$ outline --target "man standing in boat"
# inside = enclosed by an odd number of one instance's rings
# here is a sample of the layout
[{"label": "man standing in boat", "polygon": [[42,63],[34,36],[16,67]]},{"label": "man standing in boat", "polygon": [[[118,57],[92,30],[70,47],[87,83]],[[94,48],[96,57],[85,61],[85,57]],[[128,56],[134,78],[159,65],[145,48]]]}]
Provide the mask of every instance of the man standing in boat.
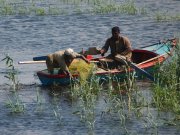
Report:
[{"label": "man standing in boat", "polygon": [[83,59],[86,63],[89,63],[89,59],[88,61],[84,56],[73,51],[74,50],[70,48],[65,50],[55,52],[55,53],[47,55],[46,63],[48,71],[52,74],[53,74],[54,68],[59,68],[59,72],[57,73],[61,74],[65,74],[68,75],[72,77],[69,71],[69,68],[68,68],[72,62],[75,58],[79,58]]},{"label": "man standing in boat", "polygon": [[101,55],[104,56],[104,55],[108,50],[110,46],[111,52],[111,54],[106,57],[112,59],[113,59],[121,63],[126,64],[126,61],[131,61],[132,51],[131,44],[128,38],[120,35],[120,31],[119,26],[118,28],[117,26],[112,28],[112,37],[111,37],[107,39],[105,44],[100,51]]}]

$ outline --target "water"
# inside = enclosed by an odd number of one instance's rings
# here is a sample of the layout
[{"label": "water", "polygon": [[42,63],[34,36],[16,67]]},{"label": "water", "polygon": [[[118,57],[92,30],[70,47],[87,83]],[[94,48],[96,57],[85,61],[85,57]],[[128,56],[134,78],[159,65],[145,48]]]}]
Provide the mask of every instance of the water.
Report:
[{"label": "water", "polygon": [[[7,53],[13,58],[16,69],[18,69],[18,79],[21,85],[21,88],[19,92],[20,98],[25,105],[25,112],[21,114],[10,114],[8,109],[5,105],[10,94],[9,87],[4,84],[9,82],[4,76],[7,72],[5,62],[0,62],[0,119],[1,117],[0,128],[1,134],[11,134],[26,135],[35,134],[39,135],[52,134],[64,134],[66,135],[75,134],[79,135],[88,133],[87,126],[81,122],[79,117],[72,113],[78,110],[73,106],[66,96],[60,94],[58,103],[62,117],[62,124],[60,127],[54,116],[52,103],[53,97],[50,93],[51,89],[42,87],[39,80],[33,75],[39,70],[47,68],[45,64],[18,65],[18,61],[32,60],[33,57],[37,56],[46,55],[55,51],[67,48],[72,48],[78,52],[83,48],[86,49],[90,47],[96,46],[100,47],[104,45],[106,39],[111,36],[111,28],[114,26],[119,26],[121,30],[121,34],[127,36],[131,40],[133,49],[138,47],[155,43],[160,40],[174,37],[174,35],[180,31],[179,21],[156,22],[153,18],[155,16],[153,11],[167,11],[173,14],[180,13],[180,1],[176,0],[143,0],[145,1],[135,0],[138,7],[144,6],[150,14],[146,15],[134,15],[112,14],[95,15],[91,14],[73,14],[53,16],[14,16],[0,16],[0,59],[3,59]],[[153,128],[153,124],[147,127],[147,129],[143,126],[142,121],[129,118],[126,125],[128,131],[132,134],[174,134],[178,135],[180,132],[179,126],[170,126],[163,124],[163,117],[171,119],[174,116],[170,113],[165,113],[165,117],[160,115],[157,128]],[[103,109],[104,102],[100,100],[97,106],[101,106],[97,110],[95,126],[95,134],[112,134],[114,135],[125,134],[124,129],[120,126],[120,122],[118,118],[109,116],[101,117],[101,112]],[[36,113],[37,102],[36,101],[37,95],[36,93],[38,89],[40,90],[43,102],[43,109],[42,113]],[[154,118],[159,114],[152,108],[151,112]],[[145,96],[148,92],[148,86],[144,87],[139,88],[146,91]]]}]

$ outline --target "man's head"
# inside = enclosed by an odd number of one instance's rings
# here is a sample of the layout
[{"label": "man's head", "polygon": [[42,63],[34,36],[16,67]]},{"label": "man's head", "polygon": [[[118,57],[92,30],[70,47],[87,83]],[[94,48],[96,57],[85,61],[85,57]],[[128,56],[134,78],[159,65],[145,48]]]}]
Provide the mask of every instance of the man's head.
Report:
[{"label": "man's head", "polygon": [[116,39],[118,39],[120,32],[120,31],[119,27],[116,26],[112,28],[112,37]]},{"label": "man's head", "polygon": [[75,58],[76,56],[73,50],[74,49],[69,48],[65,50],[64,55],[68,57],[69,58]]}]

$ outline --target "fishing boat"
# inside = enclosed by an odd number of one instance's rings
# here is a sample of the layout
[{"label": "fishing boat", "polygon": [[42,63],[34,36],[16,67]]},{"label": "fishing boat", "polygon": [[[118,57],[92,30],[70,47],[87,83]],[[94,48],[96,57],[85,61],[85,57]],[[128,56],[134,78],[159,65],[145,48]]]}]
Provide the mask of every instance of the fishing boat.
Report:
[{"label": "fishing boat", "polygon": [[[141,49],[133,49],[132,54],[132,61],[130,64],[129,72],[134,72],[135,70],[135,75],[137,78],[141,78],[146,77],[153,81],[154,81],[153,75],[155,71],[156,67],[156,66],[161,64],[170,56],[172,56],[176,45],[177,45],[177,39],[168,39],[168,40],[149,45],[142,47],[139,48]],[[108,80],[109,76],[115,77],[114,78],[119,81],[123,79],[127,76],[127,72],[124,68],[120,69],[122,68],[112,67],[115,65],[113,60],[112,60],[105,58],[92,58],[92,56],[88,55],[90,61],[97,63],[98,70],[96,72],[95,70],[95,74],[101,81],[106,80]],[[43,86],[44,85],[51,85],[55,84],[64,85],[69,85],[72,81],[72,80],[69,76],[61,74],[56,73],[52,74],[48,73],[47,69],[40,71],[37,72],[37,75]],[[78,79],[79,78],[79,74],[75,73],[77,74],[72,74],[72,75],[74,79]],[[101,64],[104,63],[106,64]]]}]

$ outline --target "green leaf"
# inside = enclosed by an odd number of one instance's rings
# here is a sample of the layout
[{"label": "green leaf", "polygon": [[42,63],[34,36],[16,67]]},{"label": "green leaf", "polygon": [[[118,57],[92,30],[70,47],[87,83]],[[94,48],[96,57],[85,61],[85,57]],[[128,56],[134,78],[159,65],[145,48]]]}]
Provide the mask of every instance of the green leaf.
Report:
[{"label": "green leaf", "polygon": [[3,77],[10,79],[10,77],[6,75]]},{"label": "green leaf", "polygon": [[3,61],[7,59],[6,57],[1,60],[2,61]]}]

